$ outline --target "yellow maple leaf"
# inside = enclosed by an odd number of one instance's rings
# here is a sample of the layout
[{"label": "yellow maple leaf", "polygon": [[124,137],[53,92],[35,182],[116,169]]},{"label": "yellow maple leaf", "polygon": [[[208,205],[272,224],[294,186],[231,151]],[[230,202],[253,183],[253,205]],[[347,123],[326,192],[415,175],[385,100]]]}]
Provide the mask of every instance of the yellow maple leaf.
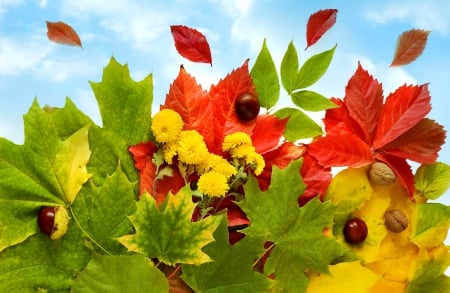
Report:
[{"label": "yellow maple leaf", "polygon": [[370,288],[381,278],[377,274],[362,266],[358,260],[353,262],[345,262],[329,266],[330,275],[322,274],[317,274],[310,276],[310,282],[307,289],[307,293],[344,292],[369,292]]},{"label": "yellow maple leaf", "polygon": [[64,195],[65,199],[69,204],[73,203],[82,186],[91,176],[87,171],[86,166],[89,160],[91,152],[89,148],[88,131],[90,125],[87,125],[77,131],[61,143],[61,147],[56,156],[56,161],[57,163],[55,167],[56,171],[55,173],[57,177]]}]

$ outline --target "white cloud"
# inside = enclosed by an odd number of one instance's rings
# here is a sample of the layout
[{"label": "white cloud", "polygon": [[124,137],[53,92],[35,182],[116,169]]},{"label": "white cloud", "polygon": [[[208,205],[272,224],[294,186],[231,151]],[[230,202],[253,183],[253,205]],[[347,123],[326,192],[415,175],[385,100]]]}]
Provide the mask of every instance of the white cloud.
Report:
[{"label": "white cloud", "polygon": [[365,18],[379,24],[385,24],[394,21],[398,21],[408,23],[415,27],[439,32],[444,35],[448,34],[450,29],[450,18],[448,17],[450,13],[450,2],[434,1],[422,1],[418,2],[410,1],[402,1],[400,2],[390,3],[381,8],[373,5],[368,8],[369,10],[363,14]]},{"label": "white cloud", "polygon": [[115,33],[118,38],[127,42],[133,47],[139,50],[144,51],[155,46],[154,40],[158,39],[164,34],[168,32],[169,21],[178,18],[169,6],[165,6],[159,7],[155,5],[151,6],[146,6],[141,3],[123,0],[117,0],[106,3],[101,1],[81,0],[69,0],[63,2],[63,13],[74,17],[78,19],[88,18],[93,15],[100,24],[104,28]]},{"label": "white cloud", "polygon": [[[5,37],[0,37],[0,74],[9,75],[17,75],[29,69],[37,66],[48,55],[51,50],[51,46],[45,39],[36,37],[23,37],[19,38]],[[25,47],[24,44],[28,44]]]}]

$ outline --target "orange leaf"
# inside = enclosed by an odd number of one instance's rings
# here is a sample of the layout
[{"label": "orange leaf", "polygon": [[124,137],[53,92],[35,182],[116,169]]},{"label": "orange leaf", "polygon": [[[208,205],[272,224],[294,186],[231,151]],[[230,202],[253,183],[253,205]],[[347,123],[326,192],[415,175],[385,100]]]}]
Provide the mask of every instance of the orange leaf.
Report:
[{"label": "orange leaf", "polygon": [[355,168],[367,165],[373,162],[372,153],[370,147],[354,134],[350,133],[344,133],[339,135],[335,134],[329,134],[325,137],[322,137],[311,143],[308,147],[308,152],[318,160],[319,164],[325,167],[340,166],[346,166]]},{"label": "orange leaf", "polygon": [[49,39],[54,42],[61,44],[74,46],[78,46],[82,47],[80,38],[73,28],[69,25],[61,21],[57,22],[51,22],[47,21],[47,35]]},{"label": "orange leaf", "polygon": [[175,42],[175,46],[179,54],[185,58],[193,62],[208,63],[212,65],[212,60],[210,48],[205,36],[201,33],[195,29],[186,26],[180,25],[174,25],[170,26],[173,37]]},{"label": "orange leaf", "polygon": [[398,37],[397,44],[393,59],[390,66],[398,66],[405,65],[410,63],[419,57],[422,53],[426,45],[427,39],[430,31],[421,30],[419,29],[412,29],[414,30],[407,31],[403,33]]},{"label": "orange leaf", "polygon": [[[234,105],[236,98],[242,94],[247,93],[257,96],[253,82],[248,69],[248,60],[246,60],[242,66],[234,70],[223,79],[216,85],[211,86],[210,93],[210,98],[213,105],[213,111],[208,112],[208,115],[214,115],[214,121],[213,128],[214,130],[215,144],[210,147],[220,153],[219,149],[223,141],[224,136],[234,132],[241,131],[250,134],[255,126],[255,120],[244,123],[239,120],[236,113]],[[211,129],[211,124],[207,126]]]},{"label": "orange leaf", "polygon": [[365,134],[365,137],[360,137],[366,141],[366,143],[371,144],[375,134],[378,122],[378,119],[383,106],[383,98],[382,85],[365,70],[362,68],[361,64],[358,64],[358,68],[347,84],[344,102],[347,108],[350,117],[358,124]]},{"label": "orange leaf", "polygon": [[410,129],[426,116],[429,111],[431,110],[430,97],[427,84],[419,86],[403,86],[398,88],[395,92],[390,94],[387,98],[383,109],[380,114],[377,131],[373,143],[374,149],[378,149],[393,141],[395,139]]},{"label": "orange leaf", "polygon": [[214,144],[214,139],[211,125],[214,118],[211,114],[212,110],[212,105],[208,95],[207,91],[203,90],[200,85],[196,82],[195,78],[188,74],[183,66],[181,66],[178,76],[171,85],[164,104],[161,108],[169,108],[179,113],[183,120],[184,124],[184,129],[194,129],[204,136],[205,141],[208,146]]},{"label": "orange leaf", "polygon": [[438,157],[438,153],[445,141],[446,135],[445,131],[441,125],[430,119],[424,118],[412,128],[396,139],[379,150],[379,152],[386,152],[393,155],[418,162],[423,164],[434,163]]},{"label": "orange leaf", "polygon": [[307,38],[307,46],[305,50],[309,47],[315,44],[336,22],[336,17],[338,10],[336,9],[327,9],[323,10],[320,10],[310,16],[307,25],[306,40]]}]

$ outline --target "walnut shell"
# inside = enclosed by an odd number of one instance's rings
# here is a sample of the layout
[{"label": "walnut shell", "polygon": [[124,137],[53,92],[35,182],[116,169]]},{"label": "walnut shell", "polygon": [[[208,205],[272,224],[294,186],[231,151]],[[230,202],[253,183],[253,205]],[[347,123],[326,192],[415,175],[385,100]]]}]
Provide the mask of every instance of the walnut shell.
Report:
[{"label": "walnut shell", "polygon": [[387,165],[384,163],[380,162],[376,162],[371,165],[371,166],[368,172],[368,175],[371,182],[382,185],[386,185],[395,183],[397,179],[397,177],[393,170]]},{"label": "walnut shell", "polygon": [[385,225],[388,230],[395,233],[399,233],[405,230],[408,226],[409,222],[407,217],[402,211],[395,209],[394,209],[387,211],[385,214]]}]

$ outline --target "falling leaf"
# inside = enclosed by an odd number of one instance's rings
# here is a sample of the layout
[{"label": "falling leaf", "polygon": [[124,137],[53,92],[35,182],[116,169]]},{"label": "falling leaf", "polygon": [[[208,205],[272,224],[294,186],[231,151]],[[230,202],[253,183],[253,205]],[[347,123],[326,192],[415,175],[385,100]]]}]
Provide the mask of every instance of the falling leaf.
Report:
[{"label": "falling leaf", "polygon": [[307,45],[306,49],[315,44],[336,22],[336,18],[338,10],[336,9],[324,9],[326,10],[321,10],[311,15],[308,21],[307,26],[306,38],[307,40]]},{"label": "falling leaf", "polygon": [[414,30],[407,31],[403,33],[398,37],[397,44],[393,59],[390,66],[399,66],[409,64],[420,56],[425,48],[428,36],[431,31],[427,31],[419,29],[412,29]]},{"label": "falling leaf", "polygon": [[60,21],[54,22],[47,21],[47,35],[50,40],[57,43],[66,45],[77,46],[82,47],[81,41],[78,35],[74,29],[69,25],[65,23]]},{"label": "falling leaf", "polygon": [[212,60],[211,53],[209,45],[205,36],[197,30],[186,26],[180,25],[171,25],[171,32],[173,36],[175,42],[175,46],[179,54],[185,58],[193,62],[206,63],[212,64]]}]

